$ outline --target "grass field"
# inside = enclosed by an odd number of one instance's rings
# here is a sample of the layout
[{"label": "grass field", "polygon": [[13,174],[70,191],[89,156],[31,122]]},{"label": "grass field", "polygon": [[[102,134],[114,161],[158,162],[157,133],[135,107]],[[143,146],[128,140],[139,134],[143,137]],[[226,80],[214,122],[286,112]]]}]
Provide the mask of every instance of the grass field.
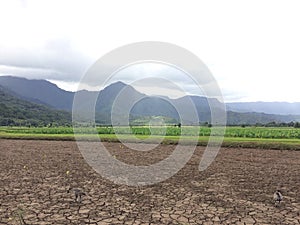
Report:
[{"label": "grass field", "polygon": [[[104,141],[116,142],[120,138],[132,141],[132,133],[134,137],[144,141],[152,142],[156,142],[156,140],[163,137],[163,143],[168,144],[176,144],[180,138],[187,141],[198,139],[198,145],[206,145],[209,139],[211,128],[205,127],[184,127],[184,134],[181,134],[182,129],[174,126],[169,126],[164,129],[163,127],[155,127],[137,126],[135,127],[97,127],[96,130],[92,128],[80,128],[76,129],[76,133],[84,140],[96,140],[99,136],[103,142]],[[236,147],[268,148],[275,149],[285,149],[300,150],[300,129],[292,128],[262,127],[227,127],[224,137],[223,146]],[[73,127],[45,127],[39,128],[17,127],[0,127],[0,138],[15,139],[33,139],[56,140],[75,140],[74,135]],[[195,134],[198,128],[199,135],[195,136]],[[98,135],[95,135],[96,131]]]}]

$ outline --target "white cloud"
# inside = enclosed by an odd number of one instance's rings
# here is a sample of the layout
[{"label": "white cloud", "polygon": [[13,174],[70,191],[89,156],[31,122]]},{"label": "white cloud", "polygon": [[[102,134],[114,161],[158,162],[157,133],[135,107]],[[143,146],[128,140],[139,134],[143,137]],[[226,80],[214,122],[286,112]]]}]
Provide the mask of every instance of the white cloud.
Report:
[{"label": "white cloud", "polygon": [[[50,79],[66,88],[73,89],[66,85],[66,81],[77,82],[90,65],[104,54],[117,47],[134,42],[151,40],[169,42],[183,47],[195,53],[208,67],[219,83],[227,101],[250,100],[285,101],[300,101],[300,97],[297,93],[300,70],[299,64],[300,52],[300,32],[298,28],[300,24],[300,1],[283,1],[270,0],[262,1],[255,0],[251,1],[230,0],[226,1],[179,1],[169,0],[161,1],[155,0],[147,2],[137,0],[129,1],[121,1],[114,0],[108,1],[0,1],[0,73],[7,73],[35,77],[41,72],[40,78]],[[193,87],[179,77],[178,81],[185,85],[192,92]],[[127,75],[123,78],[130,80]]]}]

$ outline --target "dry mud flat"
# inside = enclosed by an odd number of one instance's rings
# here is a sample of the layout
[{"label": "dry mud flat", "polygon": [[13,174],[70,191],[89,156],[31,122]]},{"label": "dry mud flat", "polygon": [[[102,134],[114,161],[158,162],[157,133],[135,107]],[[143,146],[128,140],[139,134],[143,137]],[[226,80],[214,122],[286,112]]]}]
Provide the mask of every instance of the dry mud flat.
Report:
[{"label": "dry mud flat", "polygon": [[[97,174],[83,159],[77,147],[75,142],[59,141],[0,140],[0,224],[22,224],[18,219],[23,218],[25,223],[38,225],[47,224],[261,224],[300,224],[300,151],[290,151],[223,148],[214,162],[205,172],[198,172],[198,166],[204,147],[197,147],[194,155],[187,165],[173,177],[161,183],[149,186],[139,187],[129,187],[125,185],[117,185]],[[175,147],[171,145],[160,145],[155,151],[145,152],[131,151],[117,143],[106,143],[107,147],[113,155],[127,163],[142,165],[148,165],[159,161],[167,156]],[[83,197],[82,203],[75,203],[72,195],[66,192],[70,186],[84,189],[87,195]],[[273,193],[279,186],[285,198],[281,206],[276,209],[272,200]]]}]

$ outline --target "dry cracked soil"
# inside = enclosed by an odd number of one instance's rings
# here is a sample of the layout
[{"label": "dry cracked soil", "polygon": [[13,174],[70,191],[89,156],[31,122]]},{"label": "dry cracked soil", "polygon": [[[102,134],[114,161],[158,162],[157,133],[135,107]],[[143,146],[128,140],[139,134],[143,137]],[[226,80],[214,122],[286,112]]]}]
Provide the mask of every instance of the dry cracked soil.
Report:
[{"label": "dry cracked soil", "polygon": [[[185,167],[172,177],[162,182],[153,185],[136,187],[116,184],[104,178],[93,170],[84,160],[75,142],[65,141],[2,140],[0,142],[0,224],[34,224],[38,225],[49,224],[173,224],[267,224],[300,224],[300,151],[222,148],[217,157],[210,167],[203,172],[199,172],[198,165],[205,147],[197,147],[194,154]],[[175,145],[160,145],[154,150],[146,152],[133,151],[118,143],[104,143],[111,154],[124,162],[135,165],[149,165],[165,158],[174,150]],[[66,191],[71,187],[81,188],[86,194],[80,203],[74,201],[74,196]],[[280,207],[275,207],[272,197],[274,192],[278,188],[282,191],[284,199]]]}]

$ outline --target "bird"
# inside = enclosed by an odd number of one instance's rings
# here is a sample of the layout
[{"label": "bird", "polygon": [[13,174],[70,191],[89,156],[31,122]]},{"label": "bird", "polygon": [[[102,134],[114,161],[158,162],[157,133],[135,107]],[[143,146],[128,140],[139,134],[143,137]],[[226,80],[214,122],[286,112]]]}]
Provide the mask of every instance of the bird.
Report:
[{"label": "bird", "polygon": [[81,203],[82,199],[82,196],[84,196],[87,194],[80,189],[78,188],[69,188],[67,192],[68,193],[73,192],[74,194],[74,201],[80,203]]},{"label": "bird", "polygon": [[279,191],[281,190],[276,190],[273,195],[273,198],[275,202],[275,206],[278,207],[283,199],[283,196],[281,192]]}]

